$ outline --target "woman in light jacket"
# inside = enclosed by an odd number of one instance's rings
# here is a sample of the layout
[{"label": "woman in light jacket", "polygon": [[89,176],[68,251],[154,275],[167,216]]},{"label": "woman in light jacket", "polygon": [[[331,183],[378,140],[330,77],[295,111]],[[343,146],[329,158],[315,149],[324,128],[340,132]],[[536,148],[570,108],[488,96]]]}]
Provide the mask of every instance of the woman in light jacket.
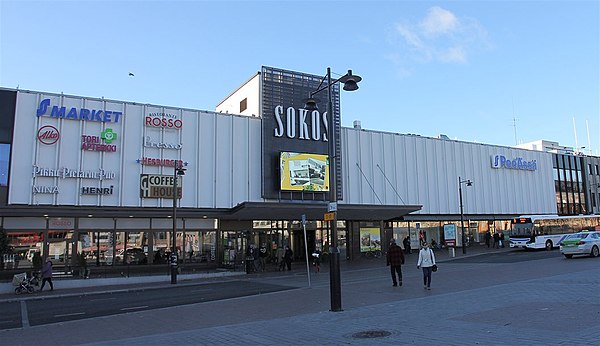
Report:
[{"label": "woman in light jacket", "polygon": [[417,264],[417,268],[422,268],[423,272],[424,289],[430,290],[432,267],[436,264],[434,252],[430,249],[427,242],[424,242],[422,248],[419,252],[419,255]]}]

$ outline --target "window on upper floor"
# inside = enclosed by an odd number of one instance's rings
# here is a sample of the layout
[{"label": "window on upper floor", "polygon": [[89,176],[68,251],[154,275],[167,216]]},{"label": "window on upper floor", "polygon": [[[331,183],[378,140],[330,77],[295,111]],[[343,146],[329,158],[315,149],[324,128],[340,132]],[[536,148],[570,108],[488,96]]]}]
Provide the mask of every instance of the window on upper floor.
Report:
[{"label": "window on upper floor", "polygon": [[0,144],[0,186],[7,186],[8,184],[8,173],[10,158],[10,144]]},{"label": "window on upper floor", "polygon": [[241,113],[247,109],[247,98],[246,98],[241,101],[240,102],[240,113]]}]

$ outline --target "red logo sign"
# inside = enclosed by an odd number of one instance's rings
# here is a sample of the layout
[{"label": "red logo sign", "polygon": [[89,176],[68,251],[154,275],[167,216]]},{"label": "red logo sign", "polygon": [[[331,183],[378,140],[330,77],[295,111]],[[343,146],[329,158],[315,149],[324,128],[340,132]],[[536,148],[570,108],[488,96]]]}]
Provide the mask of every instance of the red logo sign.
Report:
[{"label": "red logo sign", "polygon": [[44,125],[46,126],[43,126],[38,130],[37,137],[40,142],[47,145],[51,145],[57,142],[60,137],[59,131],[53,126],[48,125]]}]

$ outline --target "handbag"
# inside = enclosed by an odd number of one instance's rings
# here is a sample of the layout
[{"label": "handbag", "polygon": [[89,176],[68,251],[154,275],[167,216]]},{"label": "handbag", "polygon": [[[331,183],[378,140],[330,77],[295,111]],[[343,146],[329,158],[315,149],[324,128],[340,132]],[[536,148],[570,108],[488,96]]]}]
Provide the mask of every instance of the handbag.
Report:
[{"label": "handbag", "polygon": [[[433,264],[432,268],[432,272],[437,272],[438,268],[436,264]],[[433,261],[433,259],[431,253],[432,252],[429,252],[430,259]],[[428,250],[430,251],[432,250]]]}]

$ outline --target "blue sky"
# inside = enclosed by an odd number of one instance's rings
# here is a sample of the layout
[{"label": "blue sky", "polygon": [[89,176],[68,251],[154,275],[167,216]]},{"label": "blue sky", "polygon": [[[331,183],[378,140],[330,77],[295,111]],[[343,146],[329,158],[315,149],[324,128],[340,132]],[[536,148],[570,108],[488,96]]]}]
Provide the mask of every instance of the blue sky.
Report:
[{"label": "blue sky", "polygon": [[351,127],[354,120],[360,120],[364,129],[416,134],[433,137],[443,133],[453,139],[510,146],[540,139],[556,141],[565,146],[584,146],[589,154],[588,133],[594,155],[600,155],[600,1],[159,1],[14,1],[0,0],[0,86],[52,92],[206,110],[213,110],[222,99],[253,75],[264,65],[321,75],[329,65],[334,73],[343,74],[349,69],[364,78],[357,92],[342,94],[342,124]]}]

